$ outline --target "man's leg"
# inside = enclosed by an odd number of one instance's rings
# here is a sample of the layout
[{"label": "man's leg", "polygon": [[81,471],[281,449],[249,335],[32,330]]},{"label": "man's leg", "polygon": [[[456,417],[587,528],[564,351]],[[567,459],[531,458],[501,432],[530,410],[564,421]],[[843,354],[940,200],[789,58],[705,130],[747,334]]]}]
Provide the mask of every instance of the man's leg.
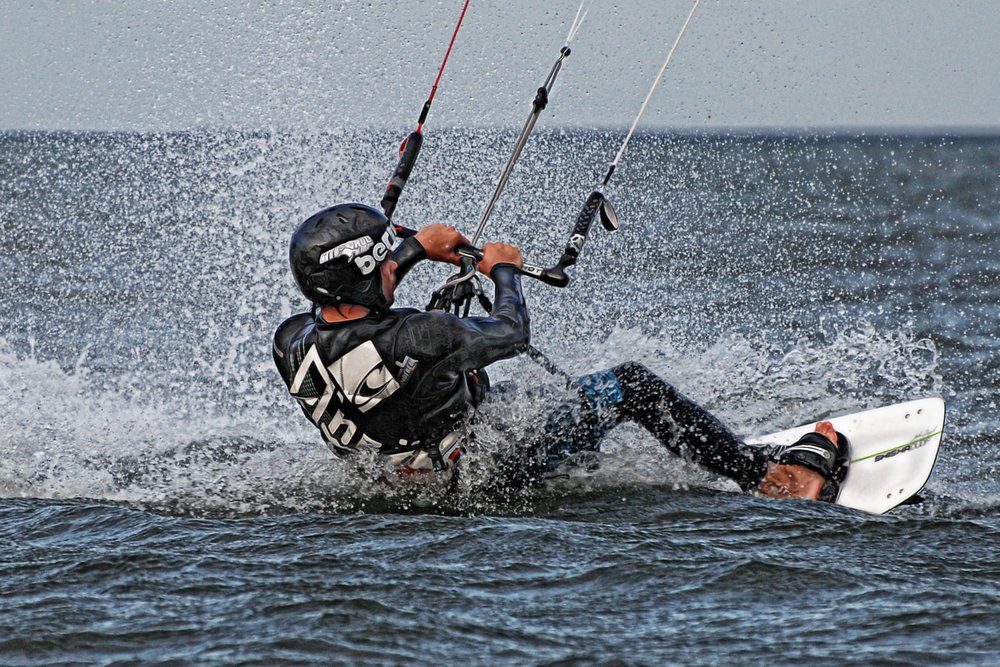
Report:
[{"label": "man's leg", "polygon": [[549,413],[542,434],[504,466],[509,474],[507,485],[521,487],[537,483],[553,472],[566,460],[585,452],[597,452],[604,435],[622,422],[635,422],[647,429],[670,451],[715,473],[733,479],[744,489],[756,488],[767,471],[766,453],[756,448],[748,447],[717,419],[641,364],[630,362],[611,369],[578,378],[576,384],[579,400],[560,403]]},{"label": "man's leg", "polygon": [[[714,416],[640,363],[628,362],[612,369],[581,377],[575,381],[580,400],[559,403],[547,419],[543,433],[530,445],[517,448],[501,467],[507,472],[497,480],[497,488],[508,491],[539,483],[570,457],[587,451],[598,452],[601,439],[618,424],[628,421],[642,425],[671,452],[714,473],[735,480],[743,490],[757,490],[770,496],[833,500],[845,472],[848,446],[842,437],[834,433],[840,444],[834,444],[824,429],[834,432],[828,423],[817,424],[817,433],[806,436],[797,443],[775,450],[748,446]],[[820,459],[809,454],[822,444],[825,438],[832,469],[817,464]]]},{"label": "man's leg", "polygon": [[626,421],[639,423],[671,452],[712,472],[734,480],[745,490],[757,487],[767,471],[767,452],[746,445],[718,419],[640,363],[628,362],[610,370],[580,378],[581,393],[586,397],[584,401],[600,410],[600,421],[616,424]]}]

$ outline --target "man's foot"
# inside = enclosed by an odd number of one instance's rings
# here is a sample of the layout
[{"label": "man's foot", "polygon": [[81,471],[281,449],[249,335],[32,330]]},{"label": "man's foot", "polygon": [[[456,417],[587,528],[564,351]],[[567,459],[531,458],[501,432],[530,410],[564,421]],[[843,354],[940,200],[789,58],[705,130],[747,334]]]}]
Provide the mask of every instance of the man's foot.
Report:
[{"label": "man's foot", "polygon": [[778,451],[778,459],[776,463],[769,462],[767,472],[758,489],[763,494],[777,498],[819,499],[822,493],[825,499],[836,498],[837,486],[824,490],[829,482],[836,485],[835,477],[846,455],[838,446],[842,440],[830,421],[817,422],[814,432],[807,434],[794,443]]},{"label": "man's foot", "polygon": [[838,444],[838,435],[831,422],[827,421],[822,421],[817,423],[814,431],[828,439],[833,444]]}]

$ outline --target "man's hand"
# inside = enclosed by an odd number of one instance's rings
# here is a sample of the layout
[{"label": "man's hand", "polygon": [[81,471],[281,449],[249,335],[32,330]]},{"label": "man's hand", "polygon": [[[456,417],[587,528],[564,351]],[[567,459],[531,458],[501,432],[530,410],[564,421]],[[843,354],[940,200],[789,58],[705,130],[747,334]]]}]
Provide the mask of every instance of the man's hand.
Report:
[{"label": "man's hand", "polygon": [[825,482],[823,476],[803,466],[795,465],[786,465],[769,462],[767,472],[758,489],[762,494],[776,498],[792,498],[817,500]]},{"label": "man's hand", "polygon": [[434,223],[419,230],[415,237],[424,249],[429,260],[450,263],[456,265],[461,264],[461,257],[454,251],[457,246],[470,244],[467,238],[453,227],[438,223]]},{"label": "man's hand", "polygon": [[478,267],[479,271],[485,275],[490,276],[495,265],[503,263],[508,264],[513,264],[519,268],[523,266],[523,260],[519,249],[515,246],[497,242],[485,244],[482,249],[483,253],[483,259],[479,262]]}]

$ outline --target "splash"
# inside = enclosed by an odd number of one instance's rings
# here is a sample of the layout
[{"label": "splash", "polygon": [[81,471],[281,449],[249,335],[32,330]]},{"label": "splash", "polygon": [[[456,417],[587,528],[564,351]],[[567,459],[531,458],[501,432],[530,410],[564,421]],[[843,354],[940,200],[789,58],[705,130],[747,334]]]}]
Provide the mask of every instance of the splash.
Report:
[{"label": "splash", "polygon": [[[287,410],[272,415],[250,408],[202,402],[197,385],[166,384],[152,394],[121,390],[134,379],[107,377],[88,368],[85,354],[70,368],[39,358],[34,350],[18,355],[5,341],[0,346],[0,405],[3,415],[1,435],[0,494],[6,497],[93,498],[183,513],[236,515],[281,512],[405,511],[412,509],[452,512],[527,511],[542,497],[600,489],[651,486],[736,488],[667,454],[649,434],[630,424],[618,428],[607,437],[600,454],[571,460],[544,489],[492,496],[500,464],[513,449],[540,436],[553,405],[573,399],[563,386],[527,360],[508,361],[497,367],[495,376],[545,390],[518,394],[513,403],[482,413],[455,492],[447,497],[434,487],[387,486],[382,480],[384,472],[374,460],[335,460],[288,401]],[[755,435],[823,417],[941,390],[933,343],[906,332],[888,332],[861,321],[850,327],[831,326],[783,352],[762,337],[730,335],[703,346],[683,346],[666,333],[651,335],[618,327],[604,341],[595,341],[581,358],[565,360],[570,368],[596,363],[608,367],[632,359],[640,360],[724,418],[737,431]]]},{"label": "splash", "polygon": [[[287,237],[298,221],[333,201],[377,199],[394,164],[398,133],[346,127],[319,134],[233,132],[144,135],[4,134],[0,159],[13,176],[0,185],[0,226],[7,235],[0,306],[12,316],[0,322],[0,495],[46,498],[88,497],[194,512],[342,511],[425,506],[432,497],[384,492],[376,475],[358,475],[355,462],[334,461],[289,400],[268,359],[269,335],[283,318],[304,307],[287,274]],[[591,238],[567,291],[526,283],[535,342],[569,372],[582,374],[631,360],[643,362],[747,437],[932,393],[952,398],[946,464],[934,479],[983,481],[991,473],[995,435],[995,315],[992,259],[977,260],[993,244],[975,198],[956,199],[942,172],[994,174],[993,149],[972,157],[949,143],[638,135],[613,194],[623,228]],[[527,148],[491,226],[492,238],[516,241],[530,261],[546,265],[556,258],[584,195],[620,137],[613,132],[541,132]],[[468,230],[497,175],[513,132],[442,131],[430,138],[396,219],[413,228],[438,219]],[[718,485],[670,458],[643,430],[623,426],[609,436],[598,471],[582,460],[557,486],[565,490],[651,484]],[[459,496],[473,512],[493,454],[517,440],[498,440],[469,454],[479,471],[462,478]],[[399,292],[400,305],[419,306],[449,272],[426,264],[413,270]],[[500,364],[493,377],[543,385],[552,381],[526,361]],[[512,405],[526,433],[545,415],[546,403]],[[933,195],[897,175],[922,173],[935,184]],[[951,221],[946,235],[928,235],[930,215]],[[964,258],[959,275],[948,271],[955,257]],[[967,202],[935,210],[934,202]],[[971,238],[961,215],[973,219]]]}]

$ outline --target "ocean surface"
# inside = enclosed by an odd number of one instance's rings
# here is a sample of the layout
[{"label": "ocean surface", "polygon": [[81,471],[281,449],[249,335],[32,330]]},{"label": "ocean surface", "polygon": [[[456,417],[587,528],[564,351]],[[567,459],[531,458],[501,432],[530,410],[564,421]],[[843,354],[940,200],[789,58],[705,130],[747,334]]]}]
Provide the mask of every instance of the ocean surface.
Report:
[{"label": "ocean surface", "polygon": [[[345,129],[313,134],[218,132],[158,134],[0,132],[0,665],[244,664],[900,664],[994,665],[1000,662],[1000,411],[1000,138],[963,136],[640,134],[632,142],[609,190],[623,224],[614,235],[596,227],[566,290],[527,283],[535,344],[568,372],[582,374],[635,358],[654,369],[747,437],[922,396],[941,396],[949,403],[943,450],[920,503],[877,517],[826,504],[759,499],[669,456],[641,429],[623,425],[607,439],[600,469],[574,471],[554,485],[500,499],[480,492],[493,442],[484,436],[453,495],[389,488],[348,461],[335,461],[285,391],[270,361],[270,334],[281,320],[305,307],[287,272],[287,241],[296,224],[319,208],[347,199],[376,203],[393,168],[400,135]],[[519,244],[530,263],[551,264],[559,255],[576,214],[622,140],[620,131],[540,131],[529,144],[486,236]],[[395,218],[409,227],[441,220],[472,232],[512,143],[513,131],[431,130]],[[422,264],[401,285],[397,303],[420,307],[449,271]],[[527,383],[555,382],[526,358],[498,364],[492,377]],[[542,408],[525,402],[490,417],[502,429],[532,428]]]}]

